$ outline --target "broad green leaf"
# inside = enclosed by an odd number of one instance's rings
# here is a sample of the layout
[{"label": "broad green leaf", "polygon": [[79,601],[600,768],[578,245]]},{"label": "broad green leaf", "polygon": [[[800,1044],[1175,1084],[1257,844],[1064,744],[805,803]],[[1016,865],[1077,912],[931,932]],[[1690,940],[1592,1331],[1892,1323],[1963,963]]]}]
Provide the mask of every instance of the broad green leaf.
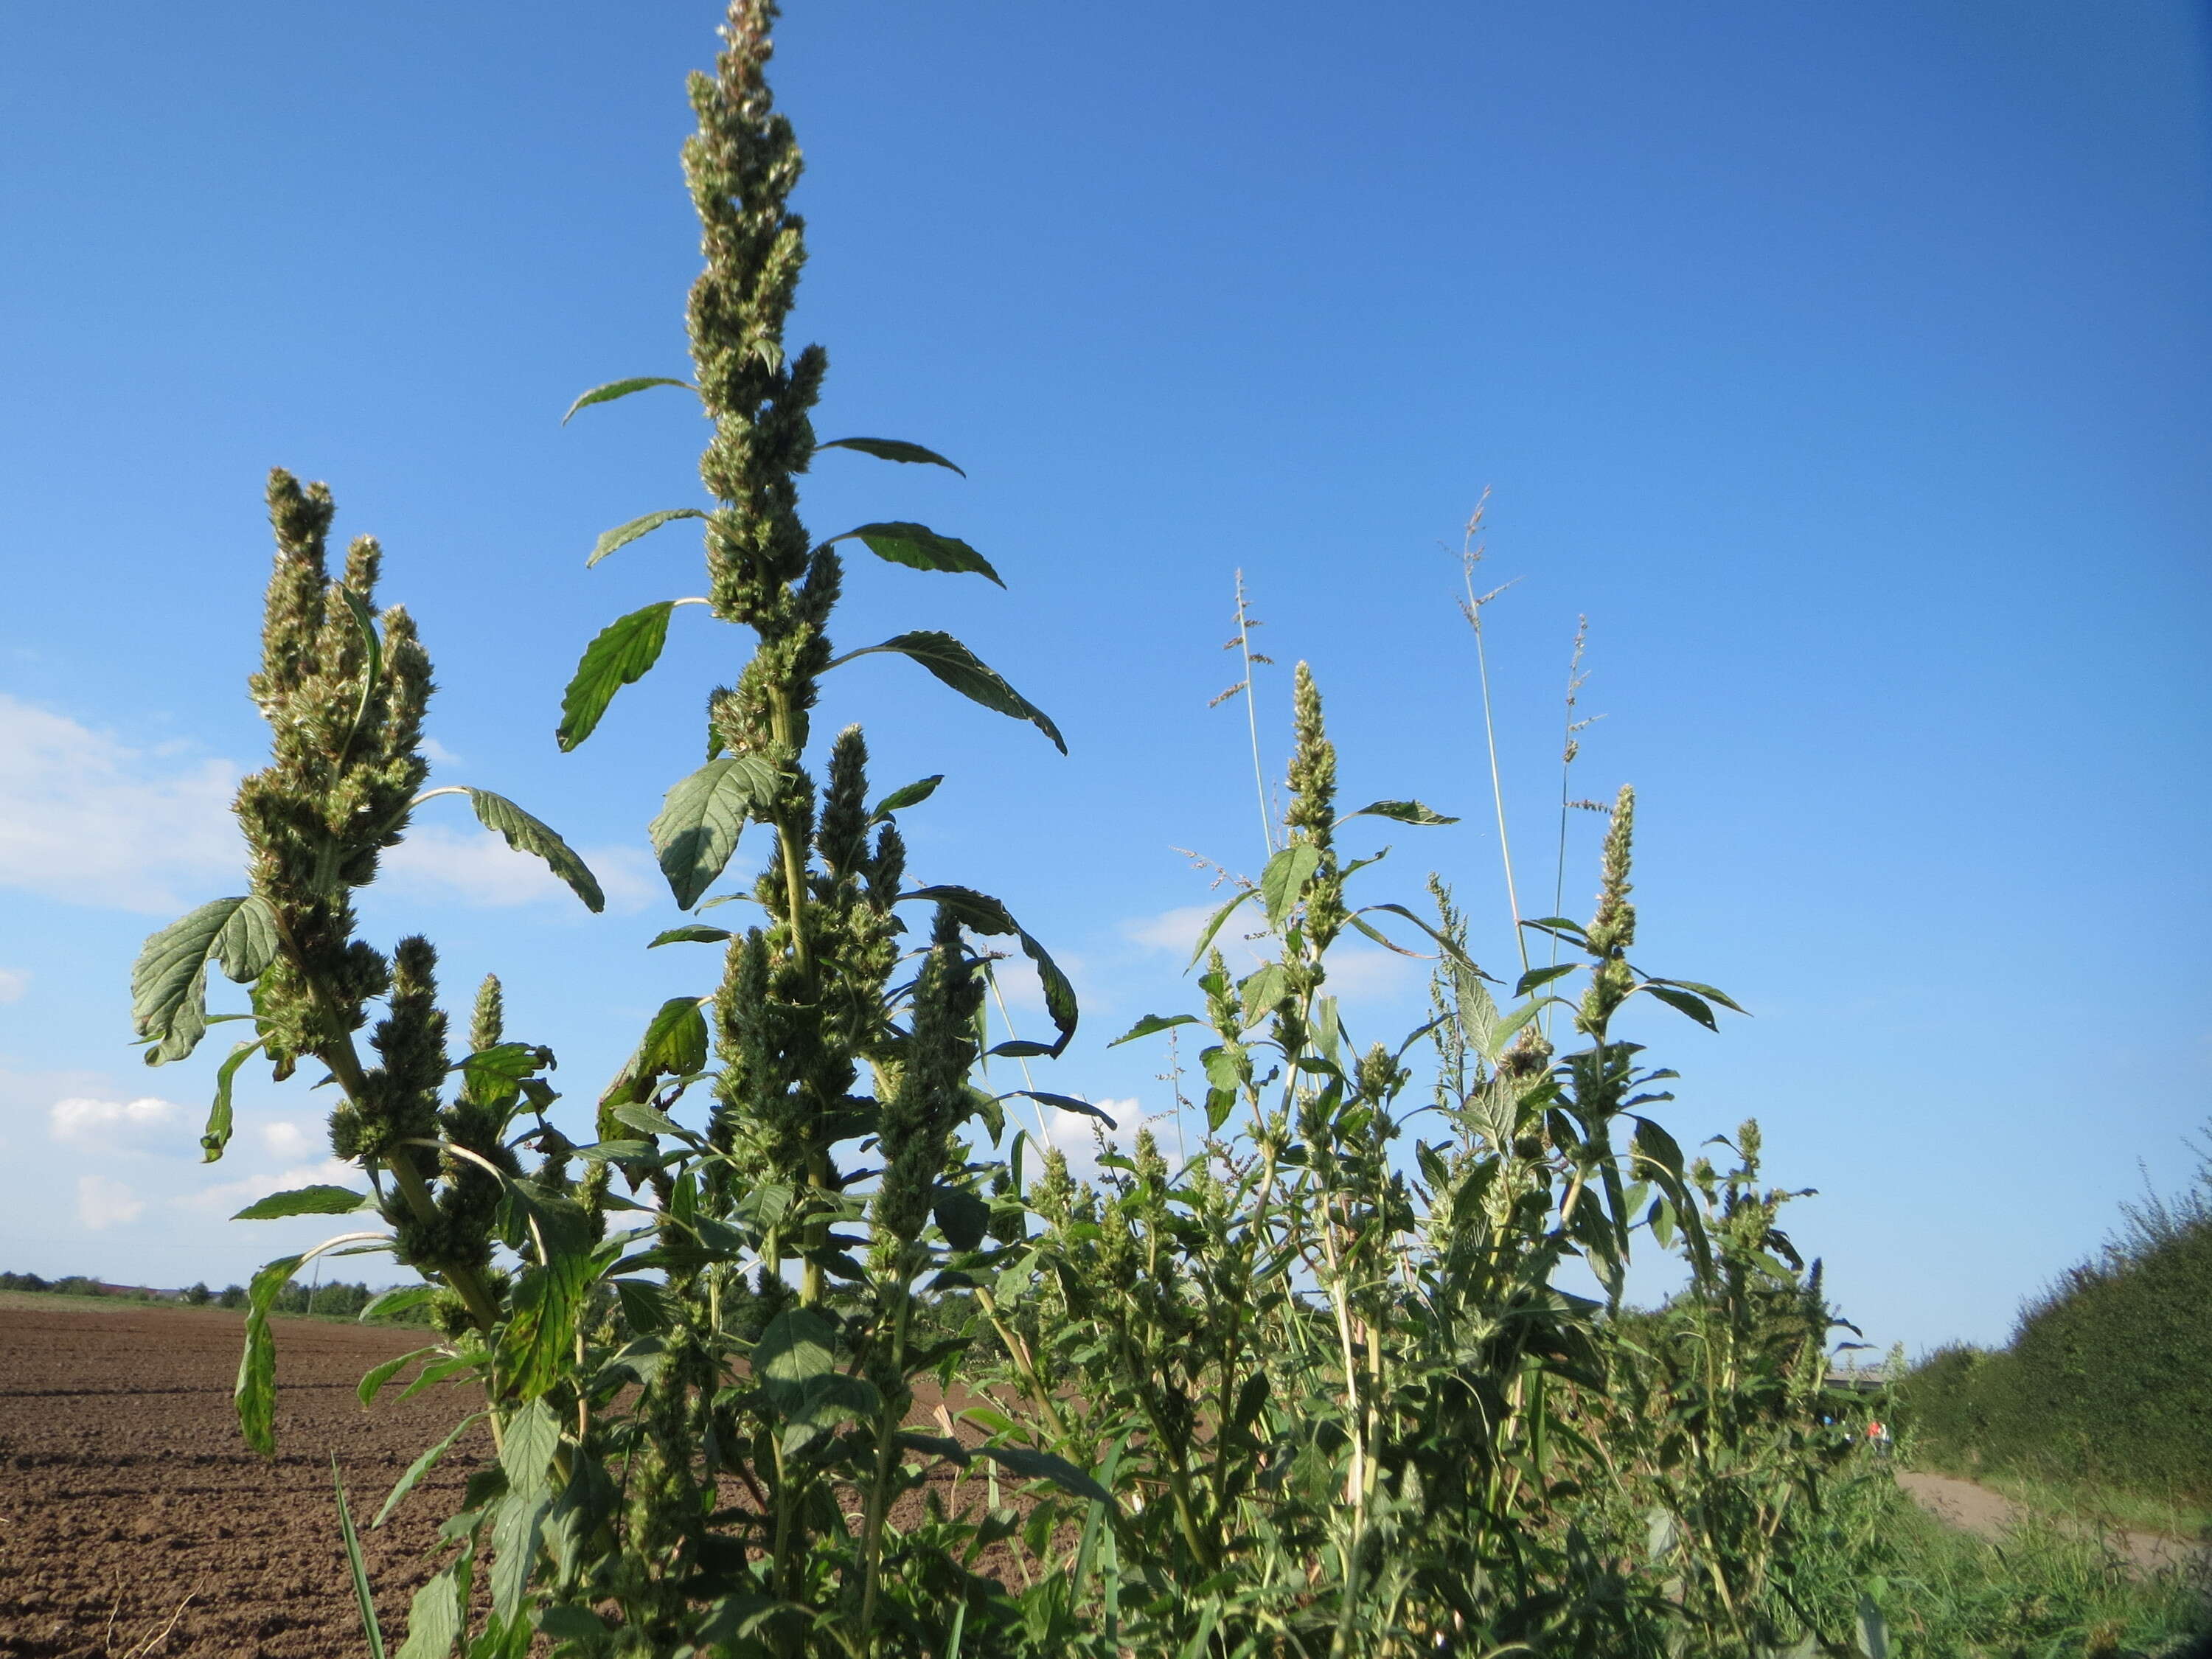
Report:
[{"label": "broad green leaf", "polygon": [[780,780],[775,768],[757,756],[714,759],[667,791],[663,808],[648,827],[649,837],[678,905],[689,909],[722,872],[734,852],[747,816],[757,816],[774,800]]},{"label": "broad green leaf", "polygon": [[503,1103],[514,1100],[523,1081],[554,1063],[550,1049],[523,1042],[504,1042],[470,1054],[451,1069],[462,1073],[468,1098],[482,1103]]},{"label": "broad green leaf", "polygon": [[971,1449],[971,1455],[990,1458],[1020,1477],[1049,1480],[1074,1495],[1111,1506],[1113,1497],[1096,1479],[1061,1457],[1032,1449],[986,1444]]},{"label": "broad green leaf", "polygon": [[228,976],[241,984],[257,978],[275,957],[279,939],[274,914],[259,896],[242,896],[211,901],[148,938],[131,973],[133,1028],[139,1038],[160,1045],[148,1058],[152,1065],[183,1058],[191,1052],[205,1029],[205,971],[210,961],[218,963]]},{"label": "broad green leaf", "polygon": [[1288,994],[1288,977],[1281,963],[1269,961],[1243,981],[1238,989],[1244,1024],[1249,1027],[1258,1023],[1276,1007]]},{"label": "broad green leaf", "polygon": [[688,1138],[683,1127],[665,1114],[642,1103],[624,1103],[613,1108],[612,1116],[633,1127],[652,1133]]},{"label": "broad green leaf", "polygon": [[825,441],[816,446],[817,452],[839,448],[848,449],[890,461],[911,464],[933,464],[951,470],[965,477],[964,471],[943,456],[911,441],[863,437],[853,437]]},{"label": "broad green leaf", "polygon": [[357,1397],[364,1407],[370,1406],[386,1384],[408,1365],[427,1354],[441,1352],[435,1345],[422,1347],[377,1364],[364,1374],[357,1386]]},{"label": "broad green leaf", "polygon": [[1021,1089],[1012,1092],[1049,1105],[1058,1109],[1090,1116],[1100,1120],[1111,1130],[1117,1127],[1115,1120],[1097,1106],[1075,1097],[1056,1093]]},{"label": "broad green leaf", "polygon": [[933,1206],[933,1216],[948,1244],[955,1250],[973,1250],[979,1248],[987,1234],[990,1218],[990,1206],[980,1195],[964,1187],[939,1187]]},{"label": "broad green leaf", "polygon": [[406,1636],[396,1659],[450,1659],[462,1633],[462,1595],[458,1573],[472,1559],[465,1553],[454,1568],[439,1573],[420,1589],[411,1600]]},{"label": "broad green leaf", "polygon": [[370,1659],[386,1659],[386,1650],[365,1563],[339,1472],[336,1454],[330,1455],[343,1550]]},{"label": "broad green leaf", "polygon": [[979,573],[1003,587],[1006,584],[986,559],[963,541],[940,534],[922,525],[904,521],[889,521],[862,526],[830,540],[859,539],[882,559],[910,568],[951,573]]},{"label": "broad green leaf", "polygon": [[1412,825],[1445,825],[1461,822],[1457,817],[1439,813],[1418,800],[1384,799],[1376,801],[1345,816],[1344,821],[1364,816],[1378,817]]},{"label": "broad green leaf", "polygon": [[698,509],[666,509],[648,514],[605,532],[597,539],[592,551],[586,560],[586,568],[594,566],[605,557],[670,522],[684,519],[705,520],[708,514]]},{"label": "broad green leaf", "polygon": [[1055,1057],[1058,1052],[1054,1046],[1023,1039],[1012,1039],[993,1046],[985,1052],[991,1057],[1024,1059],[1042,1057]]},{"label": "broad green leaf", "polygon": [[500,1335],[500,1375],[519,1396],[542,1407],[542,1395],[564,1376],[564,1367],[572,1364],[578,1311],[592,1274],[588,1257],[556,1251],[550,1263],[525,1267],[517,1278],[510,1300],[512,1312]]},{"label": "broad green leaf", "polygon": [[364,1194],[336,1185],[313,1185],[270,1194],[235,1213],[231,1219],[270,1219],[305,1214],[339,1214],[354,1212],[369,1206],[371,1200]]},{"label": "broad green leaf", "polygon": [[234,1389],[234,1403],[244,1438],[252,1448],[265,1455],[274,1455],[273,1419],[275,1378],[273,1340],[268,1328],[269,1313],[276,1297],[305,1258],[297,1255],[273,1260],[257,1272],[249,1285],[244,1346]]},{"label": "broad green leaf", "polygon": [[550,1495],[528,1496],[511,1491],[501,1502],[491,1528],[494,1558],[489,1574],[493,1620],[502,1630],[520,1637],[506,1651],[518,1659],[526,1653],[530,1632],[524,1610],[528,1585],[539,1554],[544,1523],[553,1502]]},{"label": "broad green leaf", "polygon": [[592,872],[555,830],[512,801],[491,792],[464,786],[480,823],[501,836],[511,848],[537,855],[595,915],[604,910],[605,896]]},{"label": "broad green leaf", "polygon": [[1182,1025],[1200,1024],[1195,1016],[1185,1013],[1173,1016],[1148,1015],[1141,1018],[1127,1032],[1106,1046],[1111,1047]]},{"label": "broad green leaf", "polygon": [[204,1164],[220,1160],[234,1130],[232,1095],[236,1074],[246,1060],[262,1048],[264,1039],[258,1039],[236,1045],[217,1070],[216,1091],[201,1141]]},{"label": "broad green leaf", "polygon": [[370,1523],[372,1529],[380,1527],[422,1478],[485,1413],[479,1410],[468,1415],[441,1441],[418,1456],[400,1478]]},{"label": "broad green leaf", "polygon": [[1516,997],[1525,996],[1532,991],[1580,969],[1582,963],[1571,963],[1529,969],[1518,978],[1513,994]]},{"label": "broad green leaf", "polygon": [[878,802],[869,816],[871,823],[879,822],[892,813],[919,804],[931,796],[944,780],[944,775],[933,775],[897,789]]},{"label": "broad green leaf", "polygon": [[1031,722],[1065,754],[1066,744],[1051,719],[1019,694],[1000,676],[952,636],[936,630],[916,630],[846,654],[828,665],[832,667],[866,654],[887,653],[906,655],[959,693],[994,711]]},{"label": "broad green leaf", "polygon": [[1735,1012],[1747,1014],[1747,1011],[1729,996],[1714,987],[1696,981],[1667,979],[1650,981],[1649,983],[1675,987],[1689,991]]},{"label": "broad green leaf", "polygon": [[576,399],[563,416],[562,424],[565,426],[574,414],[586,408],[622,398],[641,390],[660,386],[690,386],[690,383],[683,380],[663,377],[635,377],[606,383],[588,391]]},{"label": "broad green leaf", "polygon": [[1274,854],[1263,869],[1260,886],[1270,925],[1279,927],[1297,902],[1321,864],[1321,850],[1310,842],[1298,841]]},{"label": "broad green leaf", "polygon": [[675,601],[661,601],[621,617],[604,629],[586,647],[563,696],[562,721],[556,731],[556,740],[562,751],[572,750],[592,732],[619,688],[636,682],[655,665],[665,646],[669,622]]},{"label": "broad green leaf", "polygon": [[620,1118],[629,1106],[643,1110],[641,1104],[653,1081],[660,1076],[687,1077],[704,1067],[709,1046],[705,1017],[696,998],[678,997],[666,1000],[650,1021],[638,1047],[607,1092],[604,1106]]},{"label": "broad green leaf", "polygon": [[504,1425],[499,1459],[512,1492],[531,1497],[550,1491],[550,1470],[562,1438],[560,1425],[550,1407],[539,1398],[514,1414]]}]

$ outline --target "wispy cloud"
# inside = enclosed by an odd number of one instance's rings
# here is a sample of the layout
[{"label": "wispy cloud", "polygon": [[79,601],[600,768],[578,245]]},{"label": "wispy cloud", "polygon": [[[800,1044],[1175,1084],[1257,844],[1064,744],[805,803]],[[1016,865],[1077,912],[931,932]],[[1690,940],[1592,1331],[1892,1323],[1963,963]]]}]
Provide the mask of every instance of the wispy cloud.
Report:
[{"label": "wispy cloud", "polygon": [[0,968],[0,1004],[10,1003],[20,1000],[27,992],[32,975],[27,970]]},{"label": "wispy cloud", "polygon": [[88,1150],[135,1149],[156,1139],[185,1120],[185,1109],[176,1103],[156,1097],[142,1097],[126,1102],[79,1097],[60,1099],[49,1108],[49,1133],[53,1139]]},{"label": "wispy cloud", "polygon": [[97,1231],[133,1222],[144,1209],[143,1201],[125,1183],[100,1174],[86,1174],[76,1181],[77,1216],[81,1224],[88,1230]]},{"label": "wispy cloud", "polygon": [[331,1157],[313,1164],[296,1164],[273,1173],[255,1173],[204,1187],[168,1200],[179,1209],[228,1216],[270,1194],[318,1185],[349,1186],[361,1191],[364,1181],[360,1169]]},{"label": "wispy cloud", "polygon": [[183,756],[168,748],[137,747],[57,713],[0,693],[0,884],[76,902],[152,913],[179,909],[190,894],[219,874],[239,872],[244,863],[243,847],[228,808],[241,769],[226,760]]}]

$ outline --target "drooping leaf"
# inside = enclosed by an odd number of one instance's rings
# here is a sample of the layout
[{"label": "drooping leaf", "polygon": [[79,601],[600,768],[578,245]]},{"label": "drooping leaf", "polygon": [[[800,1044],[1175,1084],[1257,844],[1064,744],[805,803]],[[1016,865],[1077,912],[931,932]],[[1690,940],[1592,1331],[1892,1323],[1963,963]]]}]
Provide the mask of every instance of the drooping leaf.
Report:
[{"label": "drooping leaf", "polygon": [[869,816],[872,823],[879,822],[892,813],[919,804],[931,796],[944,780],[944,775],[933,775],[898,788],[878,802]]},{"label": "drooping leaf", "polygon": [[1259,888],[1247,888],[1217,908],[1201,930],[1187,966],[1194,965],[1203,957],[1222,927],[1238,907],[1261,892]]},{"label": "drooping leaf", "polygon": [[1412,825],[1446,825],[1461,822],[1458,817],[1442,814],[1417,800],[1383,799],[1376,801],[1345,816],[1346,820],[1364,816],[1375,816]]},{"label": "drooping leaf", "polygon": [[357,1397],[364,1407],[372,1405],[383,1387],[408,1365],[427,1354],[441,1352],[435,1345],[417,1349],[379,1364],[364,1374],[356,1389]]},{"label": "drooping leaf", "polygon": [[939,884],[902,895],[902,899],[926,899],[945,905],[969,931],[984,935],[1013,935],[1038,974],[1048,1014],[1059,1036],[1048,1052],[1055,1057],[1064,1051],[1077,1028],[1080,1012],[1073,986],[1042,945],[1018,924],[1001,901],[969,888]]},{"label": "drooping leaf", "polygon": [[463,1597],[459,1574],[473,1559],[465,1552],[454,1567],[436,1574],[416,1592],[411,1601],[406,1635],[396,1659],[450,1659],[462,1634]]},{"label": "drooping leaf", "polygon": [[536,855],[595,914],[603,911],[605,899],[598,880],[583,861],[554,830],[509,799],[489,791],[463,786],[477,817],[485,827],[501,835],[511,848]]},{"label": "drooping leaf", "polygon": [[1016,691],[1002,676],[985,664],[956,638],[936,630],[916,630],[846,654],[830,664],[832,667],[869,653],[890,653],[908,656],[955,690],[995,712],[1030,721],[1046,735],[1063,754],[1067,752],[1066,742],[1050,718]]},{"label": "drooping leaf", "polygon": [[658,510],[604,532],[596,540],[592,551],[586,560],[586,568],[594,566],[605,557],[670,522],[685,519],[703,520],[709,516],[703,511],[694,508]]},{"label": "drooping leaf", "polygon": [[181,1059],[191,1053],[206,1026],[204,993],[206,968],[213,961],[235,982],[247,982],[258,977],[274,958],[279,940],[274,914],[259,896],[243,896],[211,901],[150,936],[143,947],[132,971],[132,1017],[137,1037],[159,1045],[147,1058],[151,1065]]},{"label": "drooping leaf", "polygon": [[238,1044],[217,1069],[216,1091],[201,1141],[204,1164],[220,1160],[234,1129],[233,1096],[235,1076],[246,1060],[263,1047],[264,1038]]},{"label": "drooping leaf", "polygon": [[647,948],[654,948],[666,944],[683,942],[702,943],[719,943],[726,941],[733,936],[730,930],[700,925],[687,925],[663,931],[650,941]]},{"label": "drooping leaf", "polygon": [[611,622],[587,645],[562,698],[562,719],[556,731],[556,740],[562,751],[572,750],[592,732],[619,688],[637,682],[655,665],[665,647],[670,617],[676,603],[671,599],[649,605]]},{"label": "drooping leaf", "polygon": [[923,525],[904,521],[888,521],[861,526],[830,540],[860,539],[872,551],[888,562],[918,569],[957,573],[979,574],[1003,587],[1006,584],[986,559],[963,541],[940,534]]},{"label": "drooping leaf", "polygon": [[1647,981],[1639,988],[1690,1018],[1709,1030],[1717,1031],[1717,1020],[1713,1010],[1703,999],[1689,992]]},{"label": "drooping leaf", "polygon": [[439,1294],[438,1286],[428,1284],[393,1287],[374,1297],[365,1305],[356,1317],[359,1322],[368,1322],[379,1318],[395,1315],[434,1299]]},{"label": "drooping leaf", "polygon": [[647,832],[679,907],[690,908],[722,872],[737,847],[744,823],[774,800],[779,776],[769,763],[752,755],[715,758],[672,787]]},{"label": "drooping leaf", "polygon": [[1668,979],[1650,981],[1649,983],[1681,988],[1736,1012],[1748,1014],[1736,1001],[1716,988],[1697,981]]},{"label": "drooping leaf", "polygon": [[268,1316],[276,1297],[305,1258],[296,1255],[271,1261],[256,1273],[249,1286],[244,1346],[234,1389],[234,1403],[244,1438],[252,1448],[265,1455],[274,1454],[273,1419],[275,1378],[273,1340],[268,1328]]},{"label": "drooping leaf", "polygon": [[1117,1127],[1115,1119],[1096,1105],[1075,1097],[1056,1093],[1028,1090],[1012,1091],[1013,1095],[1024,1097],[1054,1107],[1058,1109],[1090,1116],[1104,1122],[1109,1130]]},{"label": "drooping leaf", "polygon": [[1186,1014],[1170,1016],[1148,1015],[1141,1018],[1127,1032],[1106,1046],[1112,1047],[1178,1026],[1200,1023],[1195,1016]]},{"label": "drooping leaf", "polygon": [[964,471],[945,457],[911,441],[865,437],[849,437],[817,444],[817,452],[838,448],[849,449],[885,460],[911,464],[931,464],[947,468],[965,477]]},{"label": "drooping leaf", "polygon": [[270,1219],[305,1214],[339,1214],[354,1212],[369,1206],[368,1195],[336,1185],[313,1185],[274,1194],[254,1202],[233,1216],[231,1219]]},{"label": "drooping leaf", "polygon": [[690,383],[683,380],[663,377],[635,377],[606,383],[588,391],[576,399],[563,416],[562,424],[565,426],[574,414],[586,408],[622,398],[641,390],[659,386],[690,386]]},{"label": "drooping leaf", "polygon": [[[624,1114],[613,1111],[617,1105],[641,1107],[654,1079],[661,1076],[687,1077],[705,1066],[708,1045],[706,1022],[697,999],[678,996],[665,1000],[650,1021],[638,1047],[608,1091],[603,1105],[620,1119]],[[606,1127],[603,1113],[602,1133]]]}]

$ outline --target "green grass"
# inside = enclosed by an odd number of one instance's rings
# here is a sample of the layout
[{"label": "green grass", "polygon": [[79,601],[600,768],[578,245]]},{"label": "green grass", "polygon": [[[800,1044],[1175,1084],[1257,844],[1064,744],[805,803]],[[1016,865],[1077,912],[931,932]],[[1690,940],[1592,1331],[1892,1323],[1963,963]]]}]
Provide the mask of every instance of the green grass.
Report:
[{"label": "green grass", "polygon": [[2042,1477],[2010,1471],[1972,1470],[1922,1457],[1914,1459],[1914,1467],[1972,1480],[2015,1502],[2046,1514],[2068,1516],[2106,1526],[2187,1540],[2212,1540],[2212,1508],[2182,1494],[2128,1491],[2105,1485]]}]

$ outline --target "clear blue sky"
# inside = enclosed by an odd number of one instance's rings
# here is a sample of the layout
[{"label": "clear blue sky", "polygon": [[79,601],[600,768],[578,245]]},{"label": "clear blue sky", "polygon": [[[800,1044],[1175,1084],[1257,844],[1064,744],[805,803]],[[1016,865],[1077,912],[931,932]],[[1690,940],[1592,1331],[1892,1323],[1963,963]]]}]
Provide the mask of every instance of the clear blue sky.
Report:
[{"label": "clear blue sky", "polygon": [[[1510,957],[1466,632],[1455,611],[1456,528],[1487,486],[1492,580],[1524,579],[1488,613],[1503,753],[1524,883],[1548,900],[1560,684],[1577,613],[1592,622],[1582,794],[1638,784],[1645,965],[1724,985],[1756,1013],[1716,1039],[1672,1020],[1647,1032],[1685,1076],[1668,1119],[1686,1140],[1761,1116],[1777,1180],[1821,1188],[1797,1226],[1872,1339],[2002,1338],[2020,1298],[2099,1241],[2145,1158],[2171,1183],[2208,1109],[2207,530],[2212,524],[2212,55],[2202,9],[2174,3],[1868,5],[874,5],[805,0],[782,29],[778,87],[805,147],[811,256],[796,330],[832,353],[821,428],[928,442],[971,477],[825,458],[805,503],[815,528],[915,517],[974,542],[1012,588],[874,567],[856,572],[842,639],[950,627],[1060,720],[1071,757],[881,657],[840,672],[825,720],[866,719],[885,783],[943,770],[948,784],[911,822],[919,874],[996,890],[1067,959],[1088,1001],[1084,1040],[1039,1085],[1161,1109],[1160,1054],[1102,1047],[1138,1012],[1182,1006],[1176,915],[1210,896],[1175,848],[1259,863],[1242,714],[1205,706],[1224,684],[1231,571],[1245,569],[1272,653],[1320,673],[1352,795],[1416,794],[1466,818],[1449,830],[1403,831],[1372,896],[1413,900],[1431,863],[1460,886],[1491,960]],[[606,525],[696,498],[696,414],[667,392],[557,423],[576,391],[623,374],[684,372],[680,310],[696,246],[677,167],[685,70],[708,59],[715,5],[460,7],[13,8],[0,15],[0,1152],[17,1177],[0,1218],[0,1265],[176,1281],[236,1279],[289,1237],[218,1218],[318,1152],[321,1096],[252,1085],[230,1160],[191,1161],[214,1058],[148,1073],[126,1048],[128,963],[147,930],[239,883],[219,805],[264,741],[244,695],[267,557],[260,481],[272,462],[333,483],[344,532],[374,531],[440,665],[440,779],[501,789],[555,823],[604,866],[617,902],[593,920],[446,818],[368,907],[380,935],[428,926],[457,994],[487,966],[507,976],[516,1033],[554,1042],[574,1097],[591,1098],[660,998],[708,982],[711,953],[637,948],[676,915],[643,859],[641,825],[696,755],[696,706],[743,636],[685,615],[666,661],[574,757],[552,745],[560,689],[583,641],[622,611],[698,588],[696,543],[671,530],[586,574],[581,556]],[[1419,984],[1377,955],[1348,965],[1370,1030],[1411,1012]],[[1577,911],[1594,885],[1586,821],[1565,883]],[[1288,681],[1261,685],[1279,766]]]}]

